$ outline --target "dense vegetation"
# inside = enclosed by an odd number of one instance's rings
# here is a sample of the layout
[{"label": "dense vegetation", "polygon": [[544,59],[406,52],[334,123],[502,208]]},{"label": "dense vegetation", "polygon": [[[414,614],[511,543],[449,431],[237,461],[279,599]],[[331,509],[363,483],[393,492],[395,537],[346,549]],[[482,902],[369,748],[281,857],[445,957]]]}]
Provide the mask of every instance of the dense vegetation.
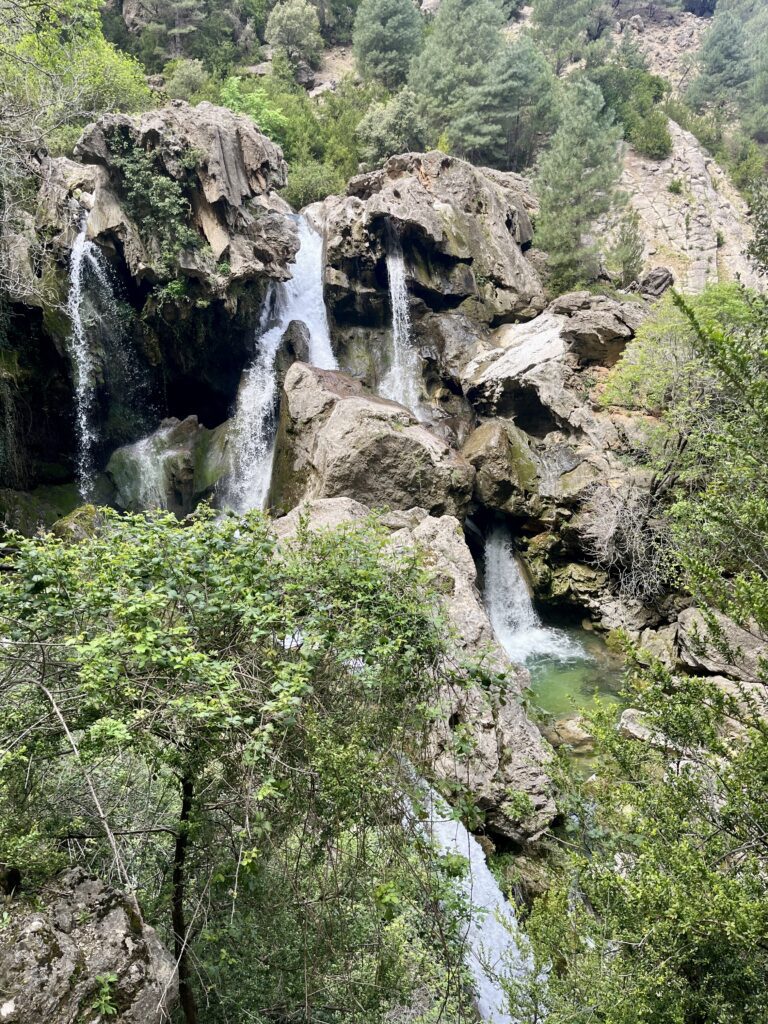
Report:
[{"label": "dense vegetation", "polygon": [[446,627],[416,553],[393,553],[375,524],[321,535],[301,529],[293,542],[276,545],[264,515],[218,520],[205,509],[183,525],[166,514],[126,517],[100,511],[95,534],[77,544],[13,538],[0,593],[0,615],[5,639],[1,659],[0,861],[23,865],[28,890],[75,857],[98,874],[136,889],[147,917],[162,929],[179,962],[184,1020],[225,1021],[243,1007],[264,1008],[253,1020],[291,1019],[298,1010],[330,1021],[377,1021],[400,1000],[440,1001],[453,1020],[463,999],[452,933],[459,909],[449,887],[457,864],[442,865],[413,824],[404,827],[406,791],[418,803],[410,765],[420,764],[426,728],[440,707],[439,688],[462,685],[462,670],[446,657]]}]

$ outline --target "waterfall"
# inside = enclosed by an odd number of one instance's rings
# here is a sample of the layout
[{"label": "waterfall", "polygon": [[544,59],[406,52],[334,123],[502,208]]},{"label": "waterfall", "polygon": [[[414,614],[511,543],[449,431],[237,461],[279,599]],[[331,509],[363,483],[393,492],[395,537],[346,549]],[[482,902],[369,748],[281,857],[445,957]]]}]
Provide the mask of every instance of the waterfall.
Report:
[{"label": "waterfall", "polygon": [[504,897],[487,864],[484,852],[479,842],[461,823],[453,818],[447,804],[429,789],[426,795],[427,822],[419,822],[420,827],[432,840],[442,854],[459,854],[468,861],[468,870],[459,883],[460,890],[467,902],[469,918],[464,928],[463,937],[466,948],[465,961],[473,979],[480,1017],[487,1024],[516,1024],[515,1018],[503,1009],[506,999],[500,979],[507,977],[523,978],[534,970],[532,958],[519,946],[516,915],[512,906]]},{"label": "waterfall", "polygon": [[99,261],[96,248],[87,238],[87,216],[83,215],[78,233],[71,252],[67,310],[71,324],[69,351],[73,369],[78,455],[78,479],[81,496],[85,499],[89,498],[95,472],[93,448],[97,440],[97,432],[94,420],[96,373],[96,363],[88,336],[84,312],[86,270],[90,268],[97,282],[110,286]]},{"label": "waterfall", "polygon": [[380,387],[381,396],[398,402],[417,414],[420,403],[420,374],[421,366],[418,354],[411,345],[411,325],[405,264],[401,243],[393,231],[390,237],[386,259],[392,316],[393,345],[391,366]]},{"label": "waterfall", "polygon": [[238,511],[264,507],[268,492],[272,467],[278,393],[276,358],[283,335],[292,321],[301,321],[309,330],[309,360],[312,365],[327,369],[338,368],[332,348],[324,296],[323,237],[301,216],[298,221],[300,246],[290,281],[272,287],[267,297],[257,332],[257,355],[245,374],[239,391],[233,431],[234,453],[232,476],[225,503]]},{"label": "waterfall", "polygon": [[542,657],[564,660],[585,658],[585,652],[578,643],[559,630],[544,626],[535,609],[509,536],[502,527],[494,527],[488,535],[485,544],[484,566],[485,570],[485,601],[490,621],[497,638],[512,661],[521,664]]}]

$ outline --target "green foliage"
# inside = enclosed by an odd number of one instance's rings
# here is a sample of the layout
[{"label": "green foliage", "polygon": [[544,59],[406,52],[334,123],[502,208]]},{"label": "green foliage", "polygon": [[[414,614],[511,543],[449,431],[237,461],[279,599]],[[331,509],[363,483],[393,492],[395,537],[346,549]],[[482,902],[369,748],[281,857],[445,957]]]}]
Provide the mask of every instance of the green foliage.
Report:
[{"label": "green foliage", "polygon": [[764,181],[758,181],[751,191],[750,200],[754,237],[748,247],[748,253],[753,263],[761,274],[768,274],[768,184]]},{"label": "green foliage", "polygon": [[639,216],[636,211],[630,209],[623,211],[617,226],[614,245],[608,255],[608,268],[616,273],[620,288],[626,288],[638,278],[643,266],[643,259],[644,247],[639,225]]},{"label": "green foliage", "polygon": [[389,157],[399,153],[422,150],[426,147],[427,130],[419,114],[417,98],[411,89],[404,88],[388,101],[374,104],[362,119],[357,128],[361,159],[370,170],[377,167]]},{"label": "green foliage", "polygon": [[641,153],[655,159],[663,159],[671,153],[672,143],[665,114],[658,106],[669,90],[664,80],[649,73],[644,67],[639,66],[625,47],[618,52],[617,59],[591,73],[591,77],[601,89],[607,106],[613,110],[624,131],[624,137]]},{"label": "green foliage", "polygon": [[571,0],[567,4],[557,0],[533,0],[533,25],[536,38],[544,50],[552,56],[558,73],[571,62],[586,59],[589,64],[598,61],[605,55],[607,34],[614,16],[611,4],[603,0]]},{"label": "green foliage", "polygon": [[310,204],[319,201],[330,195],[343,192],[345,185],[345,179],[333,165],[311,160],[303,163],[295,163],[291,165],[288,183],[283,193],[284,197],[297,211]]},{"label": "green foliage", "polygon": [[414,63],[409,83],[418,99],[419,111],[429,131],[431,142],[476,162],[521,169],[529,165],[545,132],[553,126],[552,105],[554,79],[543,57],[527,36],[509,43],[502,33],[505,18],[495,0],[445,0],[439,9],[421,54]]},{"label": "green foliage", "polygon": [[113,989],[118,981],[118,977],[115,973],[99,974],[94,979],[98,987],[97,993],[91,1008],[95,1010],[104,1017],[111,1017],[118,1015],[118,1008],[114,1001]]},{"label": "green foliage", "polygon": [[189,226],[190,206],[181,183],[161,172],[150,154],[138,147],[130,137],[118,129],[108,138],[114,166],[120,171],[127,210],[137,225],[152,225],[152,234],[143,240],[155,257],[158,270],[167,277],[174,274],[178,257],[183,250],[201,245],[200,235]]},{"label": "green foliage", "polygon": [[309,0],[280,0],[270,14],[266,25],[265,36],[270,45],[283,50],[293,65],[303,61],[312,65],[316,63],[322,50],[322,41],[317,10]]},{"label": "green foliage", "polygon": [[411,0],[362,0],[355,21],[353,37],[354,52],[358,67],[364,76],[380,83],[388,89],[394,89],[405,83],[412,60],[421,49],[423,24],[421,16]]},{"label": "green foliage", "polygon": [[103,509],[98,532],[77,544],[15,538],[0,585],[0,611],[4,632],[0,725],[0,859],[15,861],[32,847],[37,852],[23,861],[29,882],[59,867],[70,836],[82,837],[68,849],[93,871],[126,883],[128,864],[146,915],[173,935],[184,993],[196,988],[183,939],[188,927],[214,1021],[229,1019],[233,1006],[276,1006],[284,1020],[305,1011],[322,1020],[324,1007],[350,1007],[332,1017],[339,1022],[378,1021],[380,1011],[432,983],[454,1006],[461,998],[450,926],[438,909],[445,898],[429,847],[403,829],[399,795],[412,786],[403,755],[420,764],[428,722],[438,710],[440,687],[463,685],[445,655],[445,625],[416,552],[395,552],[374,523],[319,534],[301,527],[295,540],[276,546],[266,516],[224,517],[204,509],[183,524],[166,514],[124,517]]},{"label": "green foliage", "polygon": [[204,99],[214,98],[214,88],[209,74],[201,60],[180,58],[168,63],[163,70],[165,82],[165,92],[171,99],[183,99],[193,103],[199,102]]},{"label": "green foliage", "polygon": [[237,113],[245,114],[252,118],[262,132],[285,147],[289,136],[289,126],[288,119],[269,97],[266,90],[252,82],[245,86],[239,76],[230,76],[222,85],[218,101]]},{"label": "green foliage", "polygon": [[539,164],[535,182],[541,208],[536,223],[536,244],[547,252],[552,288],[563,291],[594,279],[598,273],[599,245],[589,236],[598,218],[607,216],[618,208],[620,197],[617,188],[620,175],[619,130],[606,110],[601,92],[593,83],[583,79],[574,83],[565,93],[560,124]]}]

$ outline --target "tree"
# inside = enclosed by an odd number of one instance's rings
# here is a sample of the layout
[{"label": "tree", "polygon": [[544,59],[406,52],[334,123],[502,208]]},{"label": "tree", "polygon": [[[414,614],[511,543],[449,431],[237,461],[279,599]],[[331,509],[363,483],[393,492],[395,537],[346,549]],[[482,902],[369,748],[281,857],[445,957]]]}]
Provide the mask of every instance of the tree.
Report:
[{"label": "tree", "polygon": [[466,90],[449,133],[456,151],[477,162],[520,171],[530,166],[542,141],[554,127],[554,98],[555,80],[546,60],[528,36],[524,36],[503,46],[494,60],[490,62],[483,82]]},{"label": "tree", "polygon": [[750,78],[750,62],[745,31],[740,18],[728,9],[716,15],[706,36],[699,56],[699,74],[688,92],[691,100],[696,106],[717,105],[737,102],[738,93],[745,88]]},{"label": "tree", "polygon": [[364,76],[379,82],[389,89],[394,89],[403,84],[407,77],[411,62],[420,49],[423,29],[422,19],[412,0],[363,0],[356,15],[353,36],[353,46],[358,67]]},{"label": "tree", "polygon": [[447,133],[450,143],[458,150],[464,149],[464,140],[457,136],[456,121],[464,115],[468,93],[489,82],[489,66],[494,64],[504,44],[501,30],[504,25],[504,19],[496,0],[443,0],[421,53],[414,62],[408,83],[418,97],[420,111],[434,140]]},{"label": "tree", "polygon": [[317,10],[309,0],[280,0],[269,15],[265,32],[266,39],[272,46],[282,48],[294,65],[302,61],[312,64],[316,62],[322,50],[322,41]]},{"label": "tree", "polygon": [[[418,916],[405,919],[409,886],[429,901],[428,851],[404,835],[401,797],[424,750],[425,731],[443,685],[459,685],[443,656],[443,624],[416,552],[394,552],[375,523],[317,534],[302,526],[295,541],[277,546],[263,514],[220,520],[205,508],[183,524],[164,514],[125,517],[90,509],[92,532],[79,543],[15,538],[0,585],[0,614],[5,639],[0,652],[0,861],[23,865],[28,891],[71,858],[137,892],[150,919],[165,928],[174,942],[185,1021],[198,1020],[193,955],[213,964],[213,978],[232,978],[235,964],[255,1005],[280,1006],[282,1018],[313,1014],[313,1005],[353,1005],[372,1021],[392,991],[409,984],[398,941],[407,943]],[[398,917],[400,935],[387,935],[387,923]],[[307,962],[322,970],[307,984]],[[375,906],[387,895],[387,916]]]},{"label": "tree", "polygon": [[427,132],[418,110],[418,102],[412,90],[406,87],[385,103],[374,104],[359,123],[357,130],[361,148],[361,156],[368,169],[374,169],[394,154],[425,149]]},{"label": "tree", "polygon": [[599,269],[599,246],[590,234],[598,220],[615,210],[620,201],[618,186],[621,170],[620,131],[607,111],[599,87],[582,78],[568,87],[565,93],[560,122],[548,149],[541,158],[535,180],[541,208],[536,223],[536,242],[547,254],[552,286],[562,291],[595,278]]},{"label": "tree", "polygon": [[558,74],[569,63],[587,57],[596,44],[603,39],[613,20],[612,6],[604,0],[571,0],[567,4],[557,0],[533,0],[533,25],[536,38],[544,50],[553,56]]}]

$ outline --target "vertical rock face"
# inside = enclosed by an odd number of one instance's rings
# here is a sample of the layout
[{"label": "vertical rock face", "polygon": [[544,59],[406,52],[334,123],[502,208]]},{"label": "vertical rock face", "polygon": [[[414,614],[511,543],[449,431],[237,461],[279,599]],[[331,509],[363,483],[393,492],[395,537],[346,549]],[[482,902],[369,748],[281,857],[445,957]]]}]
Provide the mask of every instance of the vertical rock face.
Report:
[{"label": "vertical rock face", "polygon": [[661,264],[672,270],[678,287],[684,292],[700,294],[708,284],[738,280],[750,286],[759,288],[760,280],[743,253],[752,236],[746,205],[730,181],[726,172],[706,153],[693,135],[670,120],[669,125],[674,150],[668,158],[657,162],[628,149],[621,183],[640,218],[640,230],[644,243],[645,269]]},{"label": "vertical rock face", "polygon": [[96,1008],[97,995],[106,994],[114,1011],[114,1019],[130,1024],[162,1024],[169,1021],[178,996],[174,959],[162,946],[154,930],[144,923],[133,900],[90,877],[80,868],[65,872],[41,894],[40,906],[33,908],[20,900],[9,904],[9,920],[0,931],[0,1020],[9,1024],[91,1024],[103,1019]]}]

